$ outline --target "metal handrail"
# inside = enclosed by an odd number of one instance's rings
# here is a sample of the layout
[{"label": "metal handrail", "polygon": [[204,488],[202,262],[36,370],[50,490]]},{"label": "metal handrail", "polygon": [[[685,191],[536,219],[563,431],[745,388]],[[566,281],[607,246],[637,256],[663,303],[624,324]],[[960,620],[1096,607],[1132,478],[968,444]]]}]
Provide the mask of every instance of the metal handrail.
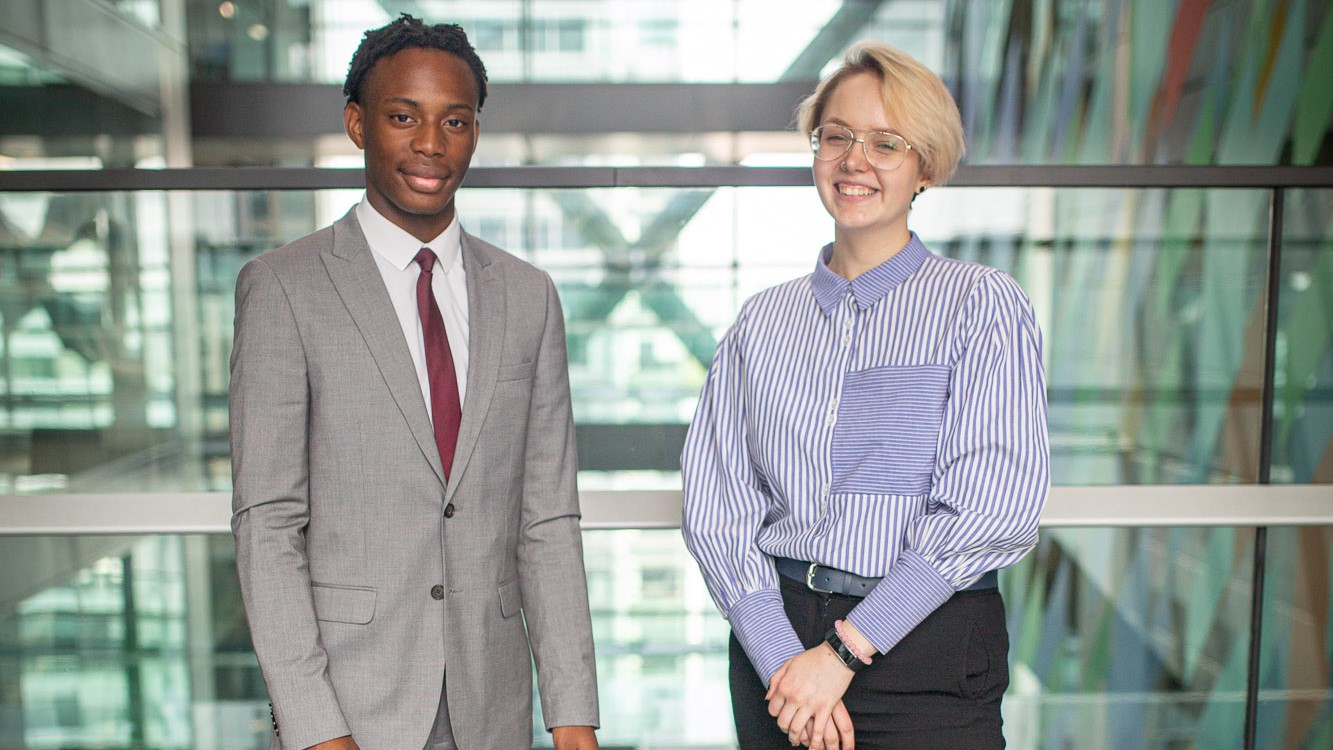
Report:
[{"label": "metal handrail", "polygon": [[[1054,486],[1041,521],[1042,528],[1107,527],[1180,527],[1333,526],[1333,485],[1162,485]],[[231,495],[227,492],[51,494],[0,497],[0,536],[194,533],[203,534],[230,533]],[[641,490],[607,491],[585,490],[580,494],[584,529],[677,528],[681,517],[681,493],[674,490]]]},{"label": "metal handrail", "polygon": [[[1333,167],[1319,166],[1063,165],[979,165],[961,167],[949,184],[954,187],[1205,188],[1333,188]],[[199,167],[175,169],[137,169],[0,171],[0,192],[68,192],[166,190],[291,190],[358,189],[365,187],[362,168],[276,167]],[[809,167],[756,167],[732,165],[696,167],[475,166],[467,173],[467,188],[579,189],[598,188],[690,188],[810,186],[811,174]]]}]

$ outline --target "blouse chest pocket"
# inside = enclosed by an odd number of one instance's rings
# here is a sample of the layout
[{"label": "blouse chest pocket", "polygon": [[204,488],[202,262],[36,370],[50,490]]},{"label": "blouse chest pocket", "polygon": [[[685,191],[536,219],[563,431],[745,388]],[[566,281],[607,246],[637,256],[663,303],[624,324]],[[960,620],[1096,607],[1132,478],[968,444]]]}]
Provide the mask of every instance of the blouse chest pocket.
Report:
[{"label": "blouse chest pocket", "polygon": [[939,432],[948,396],[950,367],[938,365],[872,368],[847,374],[833,437],[832,458],[835,492],[910,495],[928,493],[935,461]]}]

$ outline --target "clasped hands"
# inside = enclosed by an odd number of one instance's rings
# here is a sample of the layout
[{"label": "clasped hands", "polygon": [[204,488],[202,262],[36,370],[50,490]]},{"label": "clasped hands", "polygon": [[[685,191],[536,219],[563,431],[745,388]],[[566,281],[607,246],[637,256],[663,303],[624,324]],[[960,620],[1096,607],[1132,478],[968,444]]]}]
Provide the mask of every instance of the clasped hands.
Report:
[{"label": "clasped hands", "polygon": [[851,720],[842,700],[854,673],[845,666],[827,643],[820,644],[787,660],[773,675],[766,697],[770,715],[776,717],[779,728],[787,734],[792,746],[805,745],[814,750],[852,750],[854,746],[854,732]]}]

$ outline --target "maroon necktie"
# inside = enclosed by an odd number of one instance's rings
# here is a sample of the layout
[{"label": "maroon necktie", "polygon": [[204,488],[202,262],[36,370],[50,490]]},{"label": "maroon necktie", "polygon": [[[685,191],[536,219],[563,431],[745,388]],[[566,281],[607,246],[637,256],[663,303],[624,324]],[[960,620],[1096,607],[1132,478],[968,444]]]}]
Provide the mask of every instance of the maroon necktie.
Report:
[{"label": "maroon necktie", "polygon": [[421,268],[417,283],[416,291],[418,308],[423,330],[434,435],[447,481],[451,470],[461,417],[458,383],[453,359],[441,313],[431,287],[432,271],[437,259],[432,250],[423,247],[414,258]]}]

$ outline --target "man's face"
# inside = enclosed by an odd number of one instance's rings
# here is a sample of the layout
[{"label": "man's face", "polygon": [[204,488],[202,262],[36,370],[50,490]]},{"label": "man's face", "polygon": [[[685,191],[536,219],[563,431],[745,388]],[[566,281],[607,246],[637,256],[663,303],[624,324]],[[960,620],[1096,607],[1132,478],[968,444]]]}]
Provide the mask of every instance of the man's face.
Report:
[{"label": "man's face", "polygon": [[353,142],[364,151],[367,198],[378,212],[423,242],[432,240],[449,225],[455,215],[454,196],[465,175],[478,140],[479,126],[477,118],[478,90],[473,72],[461,58],[437,49],[407,48],[377,62],[367,75],[360,103],[347,103],[344,114],[346,131]]}]

